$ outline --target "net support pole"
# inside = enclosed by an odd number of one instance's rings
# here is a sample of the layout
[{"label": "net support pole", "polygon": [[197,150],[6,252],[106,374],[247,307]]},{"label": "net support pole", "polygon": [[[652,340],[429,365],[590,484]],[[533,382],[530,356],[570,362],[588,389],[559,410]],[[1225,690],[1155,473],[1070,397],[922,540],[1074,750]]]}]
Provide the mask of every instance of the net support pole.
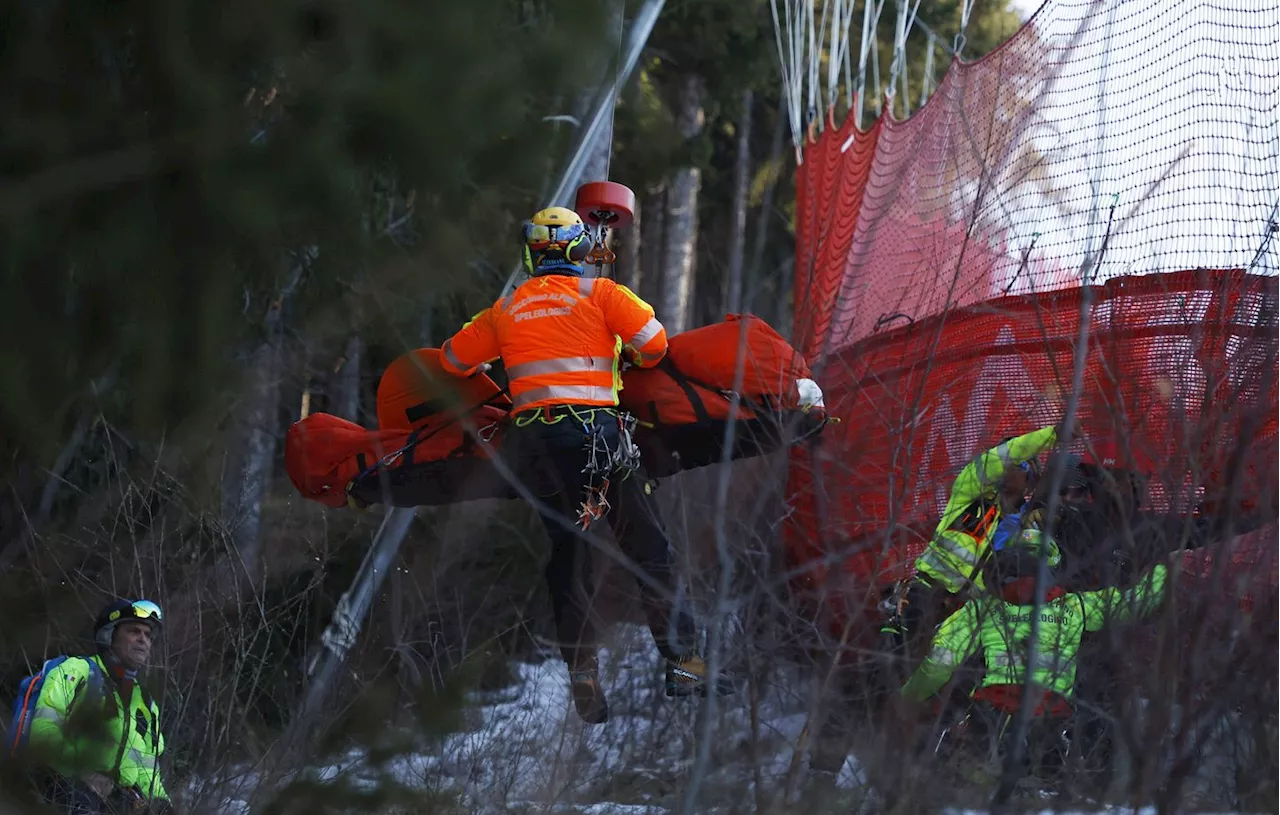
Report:
[{"label": "net support pole", "polygon": [[392,508],[388,510],[360,567],[349,590],[341,596],[328,625],[322,634],[320,649],[312,655],[307,666],[307,673],[311,680],[299,715],[299,719],[306,719],[320,707],[324,695],[357,637],[363,620],[393,563],[416,514],[416,508]]},{"label": "net support pole", "polygon": [[374,598],[394,561],[416,513],[416,508],[392,508],[388,510],[356,575],[349,590],[341,596],[328,625],[322,633],[320,644],[310,655],[304,669],[308,682],[303,700],[296,710],[283,737],[273,750],[276,764],[285,761],[299,743],[303,743],[315,713],[321,710],[357,637]]},{"label": "net support pole", "polygon": [[[282,744],[282,755],[287,754],[305,731],[314,713],[320,709],[358,635],[376,594],[396,557],[416,514],[416,508],[389,508],[351,587],[341,598],[321,638],[321,646],[310,659],[306,668],[309,684],[303,701],[296,711]],[[618,90],[631,74],[652,31],[665,0],[647,0],[632,25],[623,62],[615,77],[606,80],[599,101],[584,130],[552,196],[552,201],[559,202],[578,184],[591,152],[592,146],[606,124],[610,124]],[[518,265],[503,290],[503,295],[509,292],[519,270]]]}]

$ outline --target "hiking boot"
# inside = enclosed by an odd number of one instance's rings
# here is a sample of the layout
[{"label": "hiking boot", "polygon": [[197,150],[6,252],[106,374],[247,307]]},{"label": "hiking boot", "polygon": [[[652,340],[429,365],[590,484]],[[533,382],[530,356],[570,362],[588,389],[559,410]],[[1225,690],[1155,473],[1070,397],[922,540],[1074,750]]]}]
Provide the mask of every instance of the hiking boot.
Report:
[{"label": "hiking boot", "polygon": [[[705,661],[697,653],[692,653],[680,659],[667,661],[665,689],[667,697],[688,696],[695,693],[700,696],[705,696],[707,692],[707,679],[708,669]],[[722,673],[717,677],[716,690],[718,695],[732,694],[736,690],[728,677]]]},{"label": "hiking boot", "polygon": [[608,704],[598,674],[597,665],[591,664],[570,670],[571,693],[577,713],[582,720],[589,724],[602,724],[608,720]]}]

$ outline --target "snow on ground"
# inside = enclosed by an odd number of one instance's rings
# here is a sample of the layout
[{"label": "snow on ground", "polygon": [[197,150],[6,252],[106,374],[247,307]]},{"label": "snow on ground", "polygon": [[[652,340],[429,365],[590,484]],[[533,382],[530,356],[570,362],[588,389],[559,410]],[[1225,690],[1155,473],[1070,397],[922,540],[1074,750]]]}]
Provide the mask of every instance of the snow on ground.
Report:
[{"label": "snow on ground", "polygon": [[[559,659],[513,665],[517,683],[502,692],[477,696],[474,728],[448,736],[436,751],[401,757],[382,767],[401,783],[417,788],[458,795],[468,813],[536,811],[583,815],[664,815],[682,794],[702,741],[706,738],[712,750],[701,798],[707,812],[717,811],[711,802],[744,806],[752,802],[757,774],[765,788],[778,789],[791,768],[807,718],[803,702],[810,688],[781,666],[760,693],[758,736],[753,740],[748,695],[742,692],[716,700],[717,714],[709,727],[698,722],[707,700],[695,698],[669,699],[663,692],[663,665],[644,626],[614,626],[611,647],[601,649],[601,671],[610,706],[610,721],[594,727],[580,722],[571,703],[567,673]],[[355,751],[310,773],[315,780],[371,783],[377,772]],[[860,786],[860,772],[851,758],[836,783],[849,789]],[[245,812],[247,804],[228,801],[224,812]],[[804,777],[803,757],[795,769],[797,778]],[[754,740],[759,772],[750,757]]]},{"label": "snow on ground", "polygon": [[[697,811],[708,813],[755,810],[756,781],[770,796],[787,787],[788,773],[793,772],[792,801],[807,772],[806,756],[795,757],[807,720],[805,701],[811,687],[789,668],[779,667],[761,692],[758,733],[753,750],[748,694],[741,693],[718,700],[720,712],[708,728],[698,720],[706,699],[666,699],[662,687],[662,665],[644,627],[617,626],[613,646],[601,652],[602,680],[609,695],[611,719],[599,727],[580,723],[570,700],[567,675],[559,659],[515,665],[516,684],[501,692],[476,698],[475,727],[447,736],[436,751],[397,758],[381,769],[405,785],[458,799],[460,811],[485,815],[538,812],[559,815],[665,815],[678,811],[700,746],[705,738],[712,752]],[[841,812],[874,811],[874,794],[868,795],[864,774],[854,757],[849,757],[835,783],[844,800]],[[378,774],[361,753],[353,752],[339,760],[314,770],[313,779],[371,785]],[[227,802],[223,813],[251,811],[243,801]],[[1103,812],[1154,815],[1155,809],[1108,809]],[[977,810],[955,809],[953,815],[979,815]]]},{"label": "snow on ground", "polygon": [[[565,811],[585,813],[666,813],[668,808],[657,803],[671,798],[677,780],[689,776],[701,739],[709,736],[697,721],[704,699],[668,699],[663,692],[663,668],[645,628],[623,625],[613,647],[601,650],[602,679],[610,698],[610,721],[598,727],[580,723],[570,700],[567,674],[560,660],[515,666],[519,680],[506,697],[482,707],[482,722],[475,730],[449,737],[438,756],[412,758],[396,769],[403,782],[431,783],[431,779],[451,778],[475,811],[498,811],[523,803],[544,807],[554,802],[579,802],[579,807]],[[761,774],[771,781],[786,774],[806,719],[799,694],[782,682],[763,700],[759,741],[768,746]],[[744,693],[718,700],[721,713],[708,733],[717,754],[706,782],[709,790],[727,781],[745,796],[747,777],[725,778],[723,758],[745,753],[751,727]]]}]

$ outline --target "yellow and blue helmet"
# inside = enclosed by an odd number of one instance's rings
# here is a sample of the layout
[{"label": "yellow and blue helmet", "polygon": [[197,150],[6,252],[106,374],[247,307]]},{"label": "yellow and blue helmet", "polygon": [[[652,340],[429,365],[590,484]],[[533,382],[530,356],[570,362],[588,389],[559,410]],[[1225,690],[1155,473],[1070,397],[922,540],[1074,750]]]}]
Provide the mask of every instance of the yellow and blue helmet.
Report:
[{"label": "yellow and blue helmet", "polygon": [[1017,536],[1006,545],[1007,549],[1025,552],[1037,558],[1044,558],[1051,569],[1061,564],[1061,553],[1056,541],[1041,530],[1036,528],[1025,528]]},{"label": "yellow and blue helmet", "polygon": [[533,276],[548,274],[560,274],[583,275],[583,261],[593,248],[593,241],[582,220],[575,211],[562,207],[550,207],[539,211],[523,225],[523,260],[526,271]]}]

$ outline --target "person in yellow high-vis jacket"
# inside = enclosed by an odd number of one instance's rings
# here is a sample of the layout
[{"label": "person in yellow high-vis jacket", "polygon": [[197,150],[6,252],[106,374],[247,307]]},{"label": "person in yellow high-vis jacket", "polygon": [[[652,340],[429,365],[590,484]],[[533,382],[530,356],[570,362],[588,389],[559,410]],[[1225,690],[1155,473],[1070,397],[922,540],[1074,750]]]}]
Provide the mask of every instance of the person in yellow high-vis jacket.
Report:
[{"label": "person in yellow high-vis jacket", "polygon": [[995,447],[980,454],[960,471],[931,541],[915,562],[915,576],[906,586],[900,587],[894,614],[880,631],[889,639],[891,652],[904,650],[908,640],[931,633],[936,625],[963,602],[968,591],[983,589],[982,567],[991,549],[992,538],[1003,516],[1019,510],[1026,500],[1036,468],[1034,460],[1059,442],[1059,427],[1046,426],[1022,435],[1005,439]]},{"label": "person in yellow high-vis jacket", "polygon": [[158,813],[171,812],[171,804],[157,763],[165,747],[156,702],[139,684],[137,675],[150,659],[152,639],[161,626],[161,609],[147,600],[118,600],[105,608],[94,623],[98,654],[67,658],[46,676],[34,705],[28,747],[37,766],[44,768],[43,794],[57,809],[78,815],[124,811]]}]

